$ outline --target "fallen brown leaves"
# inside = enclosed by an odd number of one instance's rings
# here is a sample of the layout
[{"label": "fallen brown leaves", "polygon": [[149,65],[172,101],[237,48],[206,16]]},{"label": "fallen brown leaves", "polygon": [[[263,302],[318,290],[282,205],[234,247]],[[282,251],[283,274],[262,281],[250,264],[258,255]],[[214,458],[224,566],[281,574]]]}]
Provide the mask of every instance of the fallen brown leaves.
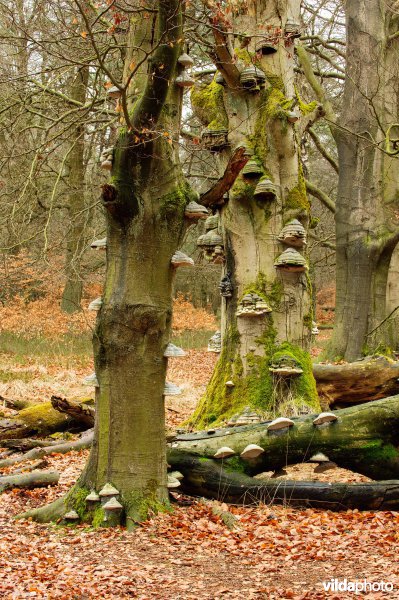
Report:
[{"label": "fallen brown leaves", "polygon": [[[393,582],[397,591],[399,584],[399,568],[396,558],[399,548],[399,514],[390,512],[364,512],[352,511],[337,513],[326,511],[293,509],[279,506],[228,507],[221,496],[219,506],[235,515],[237,527],[230,531],[209,504],[180,496],[171,513],[160,514],[130,534],[123,529],[94,531],[84,526],[73,528],[35,524],[29,521],[13,521],[12,517],[23,510],[46,503],[65,493],[77,478],[87,456],[86,452],[48,456],[49,467],[63,472],[57,488],[9,491],[0,496],[0,591],[2,599],[25,598],[79,600],[95,598],[114,599],[134,598],[141,599],[205,600],[232,599],[297,600],[333,598],[340,600],[351,596],[343,593],[330,594],[323,590],[322,582],[333,578]],[[374,593],[362,597],[375,599],[388,597]]]}]

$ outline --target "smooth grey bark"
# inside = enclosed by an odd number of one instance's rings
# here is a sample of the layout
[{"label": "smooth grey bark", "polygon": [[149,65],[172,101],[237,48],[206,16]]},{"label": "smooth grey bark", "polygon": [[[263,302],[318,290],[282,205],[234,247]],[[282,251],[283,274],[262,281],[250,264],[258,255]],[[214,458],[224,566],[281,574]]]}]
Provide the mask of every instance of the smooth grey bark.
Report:
[{"label": "smooth grey bark", "polygon": [[372,339],[369,334],[387,314],[386,302],[388,266],[398,239],[396,218],[394,213],[398,198],[399,183],[395,166],[397,158],[385,152],[385,139],[388,128],[396,119],[393,108],[397,103],[399,84],[397,60],[392,59],[397,50],[398,39],[389,39],[390,34],[398,28],[398,17],[384,1],[349,0],[346,4],[347,36],[347,62],[342,114],[336,133],[340,166],[339,185],[336,207],[336,287],[337,293],[334,332],[328,355],[352,361],[361,357],[362,353],[388,345],[384,329],[378,330]]},{"label": "smooth grey bark", "polygon": [[[65,166],[68,173],[67,184],[69,189],[68,196],[68,230],[66,238],[66,253],[65,268],[66,280],[61,301],[61,308],[64,312],[71,313],[81,310],[83,283],[81,268],[81,260],[85,245],[85,238],[84,233],[88,215],[85,200],[85,166],[84,159],[85,141],[84,137],[85,127],[83,123],[78,123],[73,129],[71,137],[71,146]],[[89,67],[83,67],[78,69],[76,76],[72,84],[70,95],[72,99],[85,104],[89,74]]]}]

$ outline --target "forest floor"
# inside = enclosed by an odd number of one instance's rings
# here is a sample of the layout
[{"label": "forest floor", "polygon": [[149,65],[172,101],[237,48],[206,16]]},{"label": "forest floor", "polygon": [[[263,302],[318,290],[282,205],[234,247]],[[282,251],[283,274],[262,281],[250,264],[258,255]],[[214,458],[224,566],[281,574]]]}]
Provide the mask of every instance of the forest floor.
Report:
[{"label": "forest floor", "polygon": [[[211,503],[176,495],[171,511],[157,516],[131,533],[122,528],[98,530],[85,526],[40,525],[26,520],[15,521],[14,516],[30,508],[42,505],[64,494],[76,480],[86,461],[88,450],[46,457],[47,466],[62,473],[58,486],[29,490],[11,490],[0,495],[0,599],[34,598],[71,600],[128,598],[172,600],[261,599],[346,599],[356,595],[349,591],[325,591],[324,586],[333,580],[374,584],[382,582],[394,585],[393,592],[370,591],[360,595],[365,598],[399,598],[399,566],[396,559],[399,549],[399,513],[349,511],[338,513],[313,509],[303,510],[274,505],[262,505],[254,507],[227,507],[219,498],[223,509],[236,515],[236,527],[229,530],[222,519],[213,513]],[[91,389],[81,386],[81,379],[93,370],[89,331],[93,316],[85,312],[70,320],[56,314],[47,299],[19,307],[0,309],[0,396],[45,402],[53,394],[74,398],[87,397]],[[176,341],[192,346],[185,358],[172,360],[168,379],[182,386],[184,394],[167,400],[167,422],[175,428],[191,414],[209,379],[217,356],[206,352],[203,342],[217,327],[213,316],[194,309],[181,298],[178,302],[174,325]],[[326,481],[368,481],[363,476],[339,469],[315,475],[311,464],[291,465],[287,470],[289,479],[316,479]],[[328,333],[322,332],[312,353],[317,356]],[[34,337],[28,335],[27,321],[36,324]],[[193,322],[201,331],[192,332]],[[17,466],[3,471],[10,474]],[[51,309],[52,318],[46,319]]]}]

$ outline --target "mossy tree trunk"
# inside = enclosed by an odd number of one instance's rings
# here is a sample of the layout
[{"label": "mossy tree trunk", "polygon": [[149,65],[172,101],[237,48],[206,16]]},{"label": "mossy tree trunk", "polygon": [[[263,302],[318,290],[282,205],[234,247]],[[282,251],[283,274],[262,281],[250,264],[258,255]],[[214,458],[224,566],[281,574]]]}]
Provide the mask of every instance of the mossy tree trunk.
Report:
[{"label": "mossy tree trunk", "polygon": [[338,356],[350,361],[358,359],[362,353],[384,349],[392,342],[389,328],[379,326],[388,314],[386,302],[388,273],[392,254],[398,241],[397,216],[399,181],[397,174],[398,157],[391,154],[394,147],[387,141],[389,127],[397,121],[397,103],[399,84],[397,54],[398,38],[389,38],[398,29],[398,18],[382,0],[371,4],[363,0],[347,2],[347,70],[340,127],[336,133],[340,166],[339,187],[336,207],[337,293],[334,334],[329,350],[332,359]]},{"label": "mossy tree trunk", "polygon": [[[181,5],[176,0],[164,0],[151,3],[152,16],[136,24],[132,21],[127,41],[124,80],[129,83],[119,102],[124,115],[125,126],[121,130],[114,150],[111,180],[102,187],[107,223],[107,266],[103,301],[94,335],[95,367],[99,385],[97,392],[94,442],[88,464],[78,483],[66,499],[35,514],[36,519],[53,518],[73,506],[84,520],[92,520],[95,525],[101,524],[104,514],[101,508],[91,517],[83,500],[89,489],[100,490],[108,481],[119,490],[126,523],[128,527],[168,504],[164,407],[164,388],[167,359],[162,356],[171,334],[173,270],[170,259],[179,245],[184,229],[184,208],[189,199],[189,190],[182,177],[178,156],[178,145],[182,90],[174,84],[182,37]],[[132,79],[131,71],[136,65],[140,66]]]},{"label": "mossy tree trunk", "polygon": [[[68,313],[79,311],[81,307],[83,284],[81,269],[81,260],[85,245],[85,228],[88,216],[85,198],[85,167],[84,158],[85,142],[84,138],[85,128],[84,124],[80,122],[73,129],[71,140],[71,146],[65,165],[68,174],[67,178],[68,192],[68,229],[66,237],[66,254],[65,269],[66,279],[61,302],[61,309]],[[89,74],[89,67],[83,67],[78,70],[71,87],[71,98],[79,103],[85,104]]]},{"label": "mossy tree trunk", "polygon": [[[221,171],[225,168],[233,147],[244,144],[261,167],[262,173],[256,178],[247,178],[241,173],[230,190],[228,200],[220,209],[226,258],[224,273],[231,272],[234,289],[232,298],[222,298],[222,353],[208,389],[193,418],[195,424],[205,424],[226,417],[248,405],[269,415],[294,414],[317,409],[319,405],[308,353],[312,315],[311,288],[307,273],[276,271],[274,261],[288,246],[279,242],[277,238],[283,226],[292,219],[298,219],[307,229],[310,209],[298,151],[300,134],[311,114],[317,114],[317,102],[305,106],[297,95],[294,83],[294,38],[284,31],[287,21],[299,22],[299,0],[288,0],[283,2],[251,3],[233,18],[233,33],[246,32],[248,45],[240,48],[240,37],[234,36],[235,47],[230,56],[230,63],[224,54],[218,53],[216,64],[226,81],[223,87],[214,81],[200,92],[196,91],[191,97],[195,112],[208,128],[225,127],[229,130],[229,147],[217,154]],[[304,373],[296,378],[284,379],[272,375],[269,370],[273,355],[278,351],[295,359]],[[273,312],[259,317],[235,316],[243,295],[253,291],[269,304]],[[264,89],[246,90],[240,82],[240,74],[246,67],[255,65],[267,77]],[[277,188],[275,201],[257,199],[254,191],[261,177],[270,178]],[[269,35],[277,45],[275,53],[265,55],[256,51],[260,40]],[[297,124],[289,123],[289,112],[295,110],[300,118]],[[232,380],[235,387],[226,387],[226,380]],[[226,48],[233,40],[226,34]],[[298,252],[306,254],[302,247]]]}]

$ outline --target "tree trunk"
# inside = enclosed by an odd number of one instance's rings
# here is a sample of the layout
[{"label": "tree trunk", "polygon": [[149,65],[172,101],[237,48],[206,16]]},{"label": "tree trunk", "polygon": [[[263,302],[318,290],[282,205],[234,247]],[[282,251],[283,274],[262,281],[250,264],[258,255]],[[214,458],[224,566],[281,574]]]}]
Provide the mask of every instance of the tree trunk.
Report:
[{"label": "tree trunk", "polygon": [[[113,151],[111,180],[103,186],[102,196],[107,218],[107,267],[102,306],[99,312],[94,337],[95,367],[99,385],[96,396],[96,412],[93,445],[88,464],[78,483],[68,496],[56,504],[38,511],[37,518],[50,519],[65,512],[66,507],[73,508],[86,520],[102,525],[105,514],[100,506],[95,515],[87,513],[83,500],[91,488],[100,491],[106,483],[112,483],[119,492],[118,498],[123,507],[122,520],[129,528],[168,504],[164,402],[164,389],[167,360],[163,355],[171,334],[173,267],[170,260],[178,247],[184,232],[184,209],[190,198],[190,190],[183,180],[178,155],[179,126],[182,96],[182,89],[173,82],[178,73],[177,59],[181,50],[182,28],[181,5],[173,0],[153,4],[156,16],[147,19],[143,18],[138,28],[132,20],[125,59],[125,74],[126,90],[121,91],[119,104],[125,123]],[[136,65],[140,65],[134,78],[129,77]]]},{"label": "tree trunk", "polygon": [[[72,313],[80,310],[83,286],[81,267],[81,259],[85,246],[85,238],[84,233],[88,215],[85,199],[85,187],[84,183],[85,175],[84,156],[85,142],[84,137],[85,127],[81,122],[73,128],[72,143],[66,162],[68,191],[68,221],[69,225],[66,242],[66,263],[65,267],[66,281],[61,302],[61,308],[64,312]],[[71,90],[71,98],[83,104],[85,103],[89,74],[89,67],[79,68]]]},{"label": "tree trunk", "polygon": [[397,29],[397,18],[382,0],[371,4],[365,0],[355,0],[347,3],[347,70],[340,127],[336,132],[339,157],[339,186],[336,207],[336,286],[337,290],[334,333],[329,349],[329,357],[355,361],[365,353],[385,349],[391,342],[388,328],[376,326],[385,318],[388,268],[391,256],[398,239],[395,206],[398,200],[398,178],[393,156],[380,150],[377,145],[387,147],[385,137],[389,127],[397,120],[397,92],[398,88],[397,39],[388,42],[389,35]]},{"label": "tree trunk", "polygon": [[[294,41],[285,31],[286,20],[299,22],[299,0],[251,6],[234,17],[234,30],[247,32],[249,44],[234,49],[235,61],[231,64],[219,53],[217,65],[224,78],[224,87],[214,82],[192,94],[192,104],[197,115],[209,129],[226,127],[229,131],[229,144],[232,149],[239,144],[246,146],[262,170],[258,177],[247,178],[244,169],[230,189],[228,201],[219,210],[224,234],[225,262],[223,274],[232,273],[233,296],[222,298],[222,353],[208,388],[193,418],[193,424],[202,425],[226,418],[247,405],[261,410],[271,416],[281,414],[295,414],[319,409],[319,404],[307,349],[310,341],[310,329],[313,318],[310,281],[307,272],[288,272],[274,268],[275,259],[289,246],[277,240],[283,226],[295,217],[307,228],[310,205],[307,196],[298,149],[299,126],[289,122],[293,108],[303,120],[317,107],[316,103],[308,106],[302,103],[294,88]],[[269,367],[281,355],[289,356],[304,371],[300,376],[282,380],[270,372]],[[270,306],[271,312],[257,316],[236,315],[244,296],[249,293],[255,293]],[[244,69],[254,64],[266,78],[265,89],[246,90],[239,78]],[[277,190],[275,199],[258,199],[255,190],[261,176],[271,179]],[[269,34],[277,44],[275,54],[256,53],[260,40]],[[225,169],[231,151],[225,148],[218,156],[221,172]],[[214,204],[223,204],[222,198],[213,198]],[[228,380],[234,382],[234,387],[225,387]],[[225,50],[231,40],[226,36]],[[241,39],[235,37],[235,43],[238,47]],[[298,247],[299,254],[305,249]]]}]

